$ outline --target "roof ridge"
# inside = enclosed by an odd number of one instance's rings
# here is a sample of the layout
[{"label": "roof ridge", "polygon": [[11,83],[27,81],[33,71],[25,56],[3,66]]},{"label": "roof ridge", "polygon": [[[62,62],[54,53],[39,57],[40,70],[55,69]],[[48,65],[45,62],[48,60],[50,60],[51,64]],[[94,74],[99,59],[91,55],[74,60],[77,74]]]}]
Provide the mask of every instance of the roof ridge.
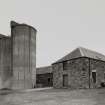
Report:
[{"label": "roof ridge", "polygon": [[84,49],[82,47],[78,47],[79,50],[81,54],[81,56],[84,56],[85,55],[82,49]]},{"label": "roof ridge", "polygon": [[[70,53],[63,57],[54,63],[56,63],[64,61],[69,60],[74,58],[85,57],[96,59],[100,60],[105,61],[105,55],[101,53],[87,48],[82,47],[78,47],[75,49]],[[79,51],[79,52],[78,53],[78,51]]]},{"label": "roof ridge", "polygon": [[103,53],[97,52],[97,51],[86,48],[81,47],[82,49],[93,52],[94,53],[95,53],[105,56]]}]

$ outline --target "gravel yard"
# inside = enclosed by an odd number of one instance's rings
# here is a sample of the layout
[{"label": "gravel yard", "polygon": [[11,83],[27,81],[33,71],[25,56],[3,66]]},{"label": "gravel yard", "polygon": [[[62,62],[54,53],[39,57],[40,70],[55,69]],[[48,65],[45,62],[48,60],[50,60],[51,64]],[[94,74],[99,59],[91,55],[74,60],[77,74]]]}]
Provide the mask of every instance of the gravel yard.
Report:
[{"label": "gravel yard", "polygon": [[105,89],[84,89],[86,90],[82,89],[78,90],[62,89],[55,89],[49,88],[51,89],[46,89],[42,90],[44,89],[39,90],[41,89],[36,90],[36,89],[28,91],[19,91],[6,94],[1,94],[0,97],[0,105],[105,105]]}]

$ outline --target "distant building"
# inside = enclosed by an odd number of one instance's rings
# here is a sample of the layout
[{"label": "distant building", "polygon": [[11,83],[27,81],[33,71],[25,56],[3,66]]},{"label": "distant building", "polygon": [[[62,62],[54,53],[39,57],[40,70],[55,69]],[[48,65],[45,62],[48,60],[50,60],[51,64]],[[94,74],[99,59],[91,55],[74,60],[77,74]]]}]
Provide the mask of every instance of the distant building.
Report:
[{"label": "distant building", "polygon": [[96,88],[100,87],[101,84],[104,80],[105,82],[105,56],[101,54],[91,50],[80,47],[76,49],[69,54],[65,56],[56,62],[52,64],[53,72],[53,86],[56,88],[65,88],[63,87],[68,88]]},{"label": "distant building", "polygon": [[26,89],[35,87],[36,83],[36,33],[37,31],[33,27],[26,24],[19,24],[13,21],[11,23],[11,36],[0,35],[0,89],[3,88],[21,89]]},{"label": "distant building", "polygon": [[41,67],[36,69],[36,86],[39,87],[49,87],[53,86],[53,78],[52,67],[51,66],[47,66],[45,67]]}]

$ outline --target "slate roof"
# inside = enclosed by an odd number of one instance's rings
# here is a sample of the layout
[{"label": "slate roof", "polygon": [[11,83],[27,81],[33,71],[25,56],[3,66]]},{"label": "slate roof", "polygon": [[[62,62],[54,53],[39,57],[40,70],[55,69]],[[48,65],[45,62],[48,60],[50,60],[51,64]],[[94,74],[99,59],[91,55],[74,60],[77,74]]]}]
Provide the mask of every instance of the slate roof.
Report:
[{"label": "slate roof", "polygon": [[41,74],[52,73],[52,67],[51,66],[48,66],[44,67],[40,67],[36,69],[36,74]]},{"label": "slate roof", "polygon": [[105,61],[105,55],[102,54],[95,51],[90,50],[82,47],[79,47],[77,48],[70,53],[65,56],[54,63],[64,62],[62,61],[64,61],[76,58],[82,57],[86,57],[95,59]]}]

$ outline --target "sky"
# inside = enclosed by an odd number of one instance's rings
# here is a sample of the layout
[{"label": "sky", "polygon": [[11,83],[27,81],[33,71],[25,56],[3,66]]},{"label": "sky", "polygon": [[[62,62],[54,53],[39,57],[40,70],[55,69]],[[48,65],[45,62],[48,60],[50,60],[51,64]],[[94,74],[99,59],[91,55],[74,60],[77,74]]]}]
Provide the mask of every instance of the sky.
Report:
[{"label": "sky", "polygon": [[36,63],[37,67],[45,66],[49,66],[50,65],[67,54],[71,52],[71,51],[80,46],[83,47],[105,54],[105,0],[0,0],[0,32],[1,34],[10,35],[10,21],[13,20],[20,23],[25,23],[31,25],[35,28],[37,29],[37,51],[36,55],[37,61]]}]

